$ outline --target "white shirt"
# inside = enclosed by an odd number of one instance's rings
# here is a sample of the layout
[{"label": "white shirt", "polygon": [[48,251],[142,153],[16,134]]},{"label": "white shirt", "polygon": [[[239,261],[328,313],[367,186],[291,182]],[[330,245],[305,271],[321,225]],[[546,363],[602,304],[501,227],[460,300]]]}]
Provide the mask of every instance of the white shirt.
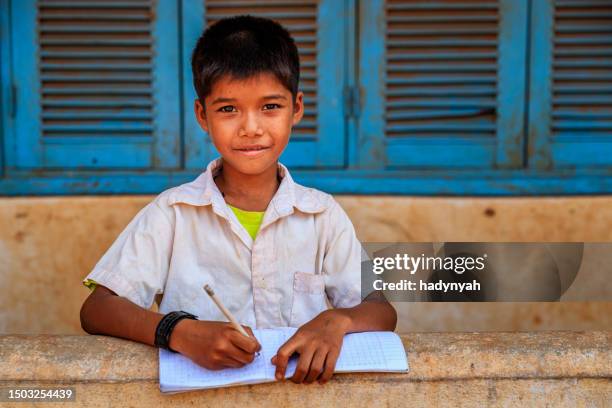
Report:
[{"label": "white shirt", "polygon": [[162,313],[180,309],[195,314],[201,320],[226,320],[202,288],[209,283],[220,299],[242,324],[255,328],[286,326],[298,327],[328,308],[327,300],[335,307],[353,307],[361,302],[360,262],[362,250],[350,219],[331,195],[294,183],[286,167],[279,163],[280,186],[266,209],[259,231],[254,241],[227,205],[212,178],[218,173],[222,158],[211,162],[205,171],[193,181],[164,191],[142,209],[126,227],[84,280],[91,279],[144,308],[151,308],[156,294],[164,294],[158,310]]}]

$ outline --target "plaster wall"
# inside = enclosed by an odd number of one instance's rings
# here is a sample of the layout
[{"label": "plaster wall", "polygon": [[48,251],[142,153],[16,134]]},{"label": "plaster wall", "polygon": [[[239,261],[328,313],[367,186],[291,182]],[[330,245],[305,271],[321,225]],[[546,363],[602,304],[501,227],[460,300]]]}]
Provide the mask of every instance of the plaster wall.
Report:
[{"label": "plaster wall", "polygon": [[[3,295],[0,299],[0,334],[82,334],[79,321],[79,309],[89,291],[79,282],[91,269],[130,220],[153,196],[73,196],[69,197],[30,197],[0,198],[0,285]],[[370,196],[336,196],[353,221],[359,238],[364,242],[518,241],[612,242],[612,197],[601,196],[579,197],[466,198]],[[568,302],[564,303],[395,303],[399,313],[398,331],[514,331],[537,330],[609,330],[612,326],[612,302]],[[593,267],[592,290],[608,281],[604,268]]]}]

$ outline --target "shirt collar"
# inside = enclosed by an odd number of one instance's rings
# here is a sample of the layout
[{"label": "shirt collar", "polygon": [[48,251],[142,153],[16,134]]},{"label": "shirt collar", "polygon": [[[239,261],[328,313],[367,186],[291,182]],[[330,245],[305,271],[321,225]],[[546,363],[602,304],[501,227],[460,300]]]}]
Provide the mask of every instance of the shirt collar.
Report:
[{"label": "shirt collar", "polygon": [[[280,184],[268,207],[276,213],[274,219],[291,214],[294,208],[306,213],[318,213],[324,211],[329,205],[329,200],[322,200],[312,189],[304,187],[294,182],[287,168],[279,162],[278,164],[279,174],[282,179]],[[205,171],[194,180],[176,187],[169,197],[169,205],[180,203],[196,206],[202,206],[213,205],[215,209],[228,208],[223,197],[214,180],[215,176],[219,173],[222,163],[222,158],[217,158],[209,163]],[[264,219],[262,226],[272,221]]]}]

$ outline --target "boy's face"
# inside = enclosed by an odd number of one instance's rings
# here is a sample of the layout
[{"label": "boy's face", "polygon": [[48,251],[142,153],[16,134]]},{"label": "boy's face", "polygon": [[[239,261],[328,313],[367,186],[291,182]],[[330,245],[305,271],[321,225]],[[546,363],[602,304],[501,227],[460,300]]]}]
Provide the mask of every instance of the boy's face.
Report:
[{"label": "boy's face", "polygon": [[200,126],[208,132],[215,146],[223,158],[224,164],[232,167],[240,173],[247,175],[258,175],[276,165],[278,159],[288,142],[292,127],[300,121],[303,115],[303,93],[299,91],[293,104],[291,94],[272,74],[263,73],[257,76],[243,80],[237,80],[224,76],[213,84],[211,92],[205,99],[205,108],[197,99],[195,103],[195,113]]}]

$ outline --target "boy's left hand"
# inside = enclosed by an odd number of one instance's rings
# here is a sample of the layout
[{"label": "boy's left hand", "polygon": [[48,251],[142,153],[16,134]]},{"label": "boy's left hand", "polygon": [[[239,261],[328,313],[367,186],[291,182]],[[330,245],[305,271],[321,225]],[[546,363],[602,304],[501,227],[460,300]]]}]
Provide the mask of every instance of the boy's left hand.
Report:
[{"label": "boy's left hand", "polygon": [[323,312],[313,319],[299,328],[294,335],[281,346],[271,361],[276,367],[275,377],[278,381],[284,378],[289,358],[295,353],[300,354],[295,373],[290,379],[295,383],[304,382],[308,384],[318,380],[321,385],[326,382],[332,377],[338,356],[339,356],[344,336],[350,325],[350,318],[339,309],[331,309]]}]

